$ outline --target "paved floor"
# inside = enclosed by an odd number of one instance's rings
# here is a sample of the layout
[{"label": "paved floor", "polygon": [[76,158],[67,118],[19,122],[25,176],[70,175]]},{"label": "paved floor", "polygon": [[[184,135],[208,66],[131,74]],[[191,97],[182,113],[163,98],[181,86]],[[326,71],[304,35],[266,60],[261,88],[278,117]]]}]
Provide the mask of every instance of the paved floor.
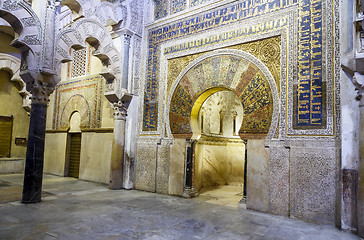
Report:
[{"label": "paved floor", "polygon": [[242,200],[243,196],[243,191],[242,186],[235,186],[223,185],[225,186],[206,187],[201,189],[199,192],[198,200],[204,201],[208,203],[211,203],[226,206],[237,208],[240,207],[244,207],[246,208],[245,204],[241,204],[240,201]]},{"label": "paved floor", "polygon": [[[22,186],[22,174],[15,175],[0,175],[0,197],[2,201],[0,205],[0,239],[146,239],[150,240],[197,239],[243,239],[256,240],[261,239],[278,240],[325,239],[329,240],[344,239],[360,239],[353,234],[340,231],[332,226],[311,224],[296,220],[260,213],[239,208],[209,203],[204,198],[188,199],[177,197],[160,195],[139,191],[132,191],[122,190],[116,191],[108,190],[105,185],[92,183],[70,178],[63,178],[45,175],[43,189],[46,194],[41,203],[25,205],[13,200],[16,190],[7,193],[7,186]],[[19,200],[22,192],[18,192]]]}]

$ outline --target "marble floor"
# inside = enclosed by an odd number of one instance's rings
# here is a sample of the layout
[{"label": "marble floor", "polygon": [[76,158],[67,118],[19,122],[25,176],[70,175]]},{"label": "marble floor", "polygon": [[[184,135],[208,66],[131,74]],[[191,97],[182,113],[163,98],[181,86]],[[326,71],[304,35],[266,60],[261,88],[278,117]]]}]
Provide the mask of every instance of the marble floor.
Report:
[{"label": "marble floor", "polygon": [[[108,190],[106,185],[88,182],[75,179],[44,175],[43,198],[41,203],[24,205],[20,203],[21,191],[23,177],[20,173],[12,175],[0,175],[0,239],[97,239],[145,239],[149,240],[198,239],[215,239],[284,240],[325,239],[329,240],[344,239],[359,239],[356,235],[341,231],[332,226],[326,225],[318,225],[297,220],[252,211],[225,204],[214,202],[214,194],[221,195],[221,191],[203,191],[200,197],[193,199],[188,199],[132,190]],[[221,189],[227,193],[232,189]]]},{"label": "marble floor", "polygon": [[240,203],[243,197],[243,190],[241,186],[237,186],[223,185],[225,186],[221,186],[207,187],[203,188],[199,191],[199,195],[196,199],[210,203],[226,206],[237,208],[240,207],[246,208],[245,204]]}]

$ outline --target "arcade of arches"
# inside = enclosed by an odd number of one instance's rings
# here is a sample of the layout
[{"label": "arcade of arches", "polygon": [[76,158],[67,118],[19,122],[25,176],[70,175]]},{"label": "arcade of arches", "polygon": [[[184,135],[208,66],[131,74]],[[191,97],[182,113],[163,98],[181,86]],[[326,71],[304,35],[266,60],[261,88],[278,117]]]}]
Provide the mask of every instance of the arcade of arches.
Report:
[{"label": "arcade of arches", "polygon": [[328,223],[364,236],[364,104],[362,96],[364,85],[362,1],[316,0],[268,0],[264,1],[230,0],[63,0],[0,0],[0,173],[25,172],[22,203],[35,203],[41,201],[42,173],[74,178],[107,184],[110,189],[133,189],[191,198],[200,196],[209,200],[227,195],[234,196],[221,202],[263,212],[320,223]]}]

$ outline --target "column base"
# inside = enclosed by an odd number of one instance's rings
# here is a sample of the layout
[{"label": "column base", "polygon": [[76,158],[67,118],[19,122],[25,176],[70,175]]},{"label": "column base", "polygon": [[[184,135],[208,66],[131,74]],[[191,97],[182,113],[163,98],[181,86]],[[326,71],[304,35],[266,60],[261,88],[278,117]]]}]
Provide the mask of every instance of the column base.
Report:
[{"label": "column base", "polygon": [[196,188],[193,186],[191,187],[185,187],[183,193],[183,197],[186,198],[191,198],[196,197],[198,196],[198,192]]}]

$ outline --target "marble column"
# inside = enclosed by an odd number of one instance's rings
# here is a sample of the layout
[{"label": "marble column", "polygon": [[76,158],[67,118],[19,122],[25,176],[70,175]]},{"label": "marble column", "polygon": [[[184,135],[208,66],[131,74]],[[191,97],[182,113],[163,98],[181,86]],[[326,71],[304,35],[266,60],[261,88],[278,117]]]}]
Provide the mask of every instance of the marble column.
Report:
[{"label": "marble column", "polygon": [[188,198],[190,198],[198,196],[198,192],[195,186],[194,179],[194,146],[196,142],[196,140],[186,139],[186,155],[185,180],[185,184],[183,193],[183,197]]},{"label": "marble column", "polygon": [[121,101],[113,104],[114,111],[114,122],[113,139],[110,170],[110,175],[109,188],[115,190],[122,188],[123,172],[124,153],[125,145],[125,127],[127,112],[127,104]]},{"label": "marble column", "polygon": [[128,80],[129,74],[128,76],[129,64],[129,59],[130,45],[131,35],[126,33],[123,34],[124,44],[124,50],[123,67],[122,85],[123,90],[124,89],[128,89]]},{"label": "marble column", "polygon": [[[359,178],[358,187],[358,201],[357,205],[358,211],[357,215],[358,217],[357,223],[358,221],[358,232],[361,237],[364,237],[364,98],[360,93],[360,102],[359,107],[360,115],[360,119],[359,152],[359,165],[358,174]],[[363,90],[362,88],[361,92],[364,92]]]},{"label": "marble column", "polygon": [[359,136],[359,160],[358,177],[358,181],[357,214],[358,232],[359,236],[364,237],[364,95],[363,97],[364,91],[364,75],[359,74],[356,71],[352,81],[357,88],[358,94],[356,98],[359,102],[359,109],[360,113],[359,118],[359,129],[360,127]]},{"label": "marble column", "polygon": [[32,92],[32,99],[29,130],[27,145],[26,159],[24,177],[22,200],[22,203],[35,203],[41,201],[42,179],[43,174],[44,152],[46,123],[47,105],[49,101],[49,94],[54,90],[51,88],[47,88],[46,83],[36,82]]}]

